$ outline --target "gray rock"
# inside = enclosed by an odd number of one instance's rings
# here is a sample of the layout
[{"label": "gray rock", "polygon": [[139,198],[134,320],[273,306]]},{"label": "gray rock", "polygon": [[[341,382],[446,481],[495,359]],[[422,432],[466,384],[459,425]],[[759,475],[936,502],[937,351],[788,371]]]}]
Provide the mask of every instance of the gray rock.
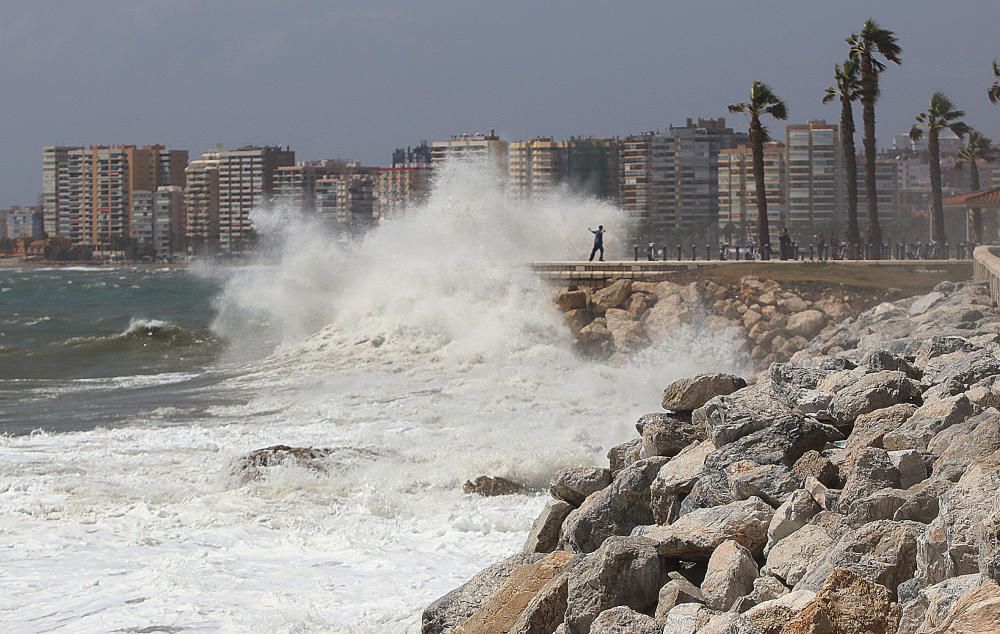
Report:
[{"label": "gray rock", "polygon": [[928,361],[924,369],[924,382],[928,384],[948,383],[954,381],[968,388],[970,386],[986,378],[1000,374],[1000,360],[989,351],[984,349],[978,349],[966,352],[956,352],[939,356]]},{"label": "gray rock", "polygon": [[611,476],[613,478],[624,468],[638,461],[640,457],[642,442],[641,438],[637,438],[615,446],[610,449],[607,455],[609,460]]},{"label": "gray rock", "polygon": [[657,622],[663,623],[672,609],[678,605],[686,603],[704,603],[704,598],[701,589],[677,573],[671,573],[671,579],[659,590],[655,618]]},{"label": "gray rock", "polygon": [[693,411],[692,418],[695,423],[704,425],[710,438],[719,447],[759,430],[763,429],[782,418],[796,415],[793,409],[780,399],[770,384],[762,383],[743,388],[729,395],[714,397],[703,406]]},{"label": "gray rock", "polygon": [[897,521],[909,520],[928,524],[936,518],[939,512],[939,497],[952,487],[954,483],[936,476],[915,485],[907,490],[908,498],[900,508],[895,512],[893,519]]},{"label": "gray rock", "polygon": [[851,455],[867,447],[883,448],[883,439],[886,433],[894,431],[903,425],[918,410],[917,406],[911,403],[904,403],[877,410],[860,416],[855,420],[853,429],[845,446],[846,454]]},{"label": "gray rock", "polygon": [[930,360],[946,354],[958,352],[971,352],[979,347],[963,337],[955,336],[932,336],[920,345],[915,356],[915,364],[919,367],[925,367]]},{"label": "gray rock", "polygon": [[572,552],[593,552],[611,535],[628,535],[636,525],[652,524],[653,517],[650,505],[650,486],[660,469],[670,459],[662,457],[655,457],[639,461],[623,469],[614,479],[610,486],[588,497],[578,510],[570,514],[563,526],[563,544]]},{"label": "gray rock", "polygon": [[811,450],[804,453],[800,458],[796,460],[792,469],[793,473],[804,482],[806,478],[812,477],[828,488],[834,488],[839,486],[840,477],[838,468],[831,460],[815,450]]},{"label": "gray rock", "polygon": [[908,489],[915,484],[924,480],[928,477],[928,473],[924,455],[915,450],[888,451],[889,459],[899,472],[900,482],[901,489]]},{"label": "gray rock", "polygon": [[767,529],[774,510],[759,498],[750,499],[716,507],[699,509],[681,517],[671,525],[640,526],[633,530],[633,535],[648,537],[657,543],[659,551],[664,557],[689,561],[708,561],[715,549],[726,540],[734,540],[756,555],[761,553],[767,540]]},{"label": "gray rock", "polygon": [[788,499],[776,509],[769,524],[767,532],[768,537],[767,550],[773,547],[776,543],[795,532],[807,524],[811,518],[817,514],[821,509],[806,490],[800,489],[790,495]]},{"label": "gray rock", "polygon": [[554,498],[565,501],[574,506],[579,506],[588,496],[609,486],[611,482],[611,472],[605,468],[583,466],[565,468],[556,473],[550,482],[550,493]]},{"label": "gray rock", "polygon": [[810,563],[795,589],[819,590],[834,568],[846,568],[866,579],[880,584],[895,592],[897,586],[913,576],[916,570],[915,556],[918,538],[923,534],[925,526],[918,523],[883,520],[870,523],[847,532],[837,540],[818,558]]},{"label": "gray rock", "polygon": [[673,456],[692,443],[701,441],[706,439],[706,432],[703,425],[697,424],[688,419],[661,413],[645,414],[636,425],[641,428],[642,440],[642,447],[641,458],[648,458],[654,456]]},{"label": "gray rock", "polygon": [[903,372],[912,379],[919,379],[922,373],[912,367],[910,363],[903,357],[886,350],[873,350],[866,353],[861,360],[860,365],[868,368],[872,371],[877,371],[890,370]]},{"label": "gray rock", "polygon": [[534,523],[522,551],[526,553],[548,553],[554,551],[558,546],[562,525],[566,518],[573,509],[572,505],[562,500],[549,500]]},{"label": "gray rock", "polygon": [[712,609],[726,611],[741,597],[750,593],[753,588],[753,582],[758,576],[758,569],[751,552],[734,540],[726,540],[716,548],[709,560],[704,581],[701,589],[707,606]]},{"label": "gray rock", "polygon": [[482,475],[472,480],[464,482],[463,491],[466,494],[475,494],[487,497],[507,495],[523,494],[528,491],[527,487],[523,484],[501,477],[497,477]]},{"label": "gray rock", "polygon": [[856,501],[871,495],[880,489],[900,487],[900,474],[898,470],[893,464],[885,450],[873,448],[868,448],[859,452],[855,458],[846,476],[840,503],[842,511],[847,512],[851,504]]},{"label": "gray rock", "polygon": [[886,433],[883,439],[883,446],[888,450],[898,450],[913,449],[925,451],[929,443],[940,431],[963,421],[977,412],[974,406],[964,394],[954,396],[928,402],[918,408],[910,418],[898,428]]},{"label": "gray rock", "polygon": [[762,574],[758,578],[754,580],[753,589],[749,594],[742,597],[734,604],[732,611],[739,613],[743,613],[755,606],[780,597],[788,593],[789,589],[777,578],[766,574]]},{"label": "gray rock", "polygon": [[780,505],[794,492],[800,489],[803,483],[788,467],[780,464],[758,464],[750,459],[728,465],[724,471],[728,482],[730,494],[733,500],[741,500],[753,497],[759,497],[773,507]]},{"label": "gray rock", "polygon": [[853,423],[858,416],[897,404],[911,402],[919,402],[921,390],[920,385],[899,371],[881,371],[864,375],[835,394],[831,404],[831,414],[836,422]]},{"label": "gray rock", "polygon": [[995,508],[993,513],[980,522],[978,537],[979,557],[979,570],[985,577],[1000,583],[1000,508]]},{"label": "gray rock", "polygon": [[761,572],[776,577],[789,586],[795,586],[805,574],[808,565],[823,555],[833,542],[833,538],[822,528],[812,525],[805,525],[775,544],[768,552],[766,564]]},{"label": "gray rock", "polygon": [[921,315],[940,302],[946,297],[942,292],[932,292],[916,299],[910,306],[908,313],[911,317]]},{"label": "gray rock", "polygon": [[687,603],[676,606],[668,613],[664,625],[663,632],[671,634],[699,634],[704,632],[705,626],[709,623],[710,619],[718,613],[701,604],[693,603]]},{"label": "gray rock", "polygon": [[683,450],[662,467],[650,487],[650,504],[655,521],[660,524],[668,524],[675,520],[679,512],[681,499],[690,492],[695,481],[703,468],[706,458],[716,448],[709,439],[699,443],[694,443]]},{"label": "gray rock", "polygon": [[838,509],[838,501],[840,497],[840,490],[830,489],[826,487],[814,478],[808,477],[803,485],[805,489],[819,506],[825,511],[831,511]]},{"label": "gray rock", "polygon": [[652,617],[642,614],[624,606],[618,606],[601,612],[591,625],[590,634],[662,634],[662,629]]},{"label": "gray rock", "polygon": [[[985,457],[1000,449],[1000,412],[991,408],[959,425],[956,425],[940,433],[928,446],[931,451],[940,454],[933,464],[933,471],[936,476],[957,482],[972,462]],[[946,432],[963,426],[960,432],[954,435],[942,450],[936,451],[935,443]]]},{"label": "gray rock", "polygon": [[657,600],[659,590],[666,575],[664,566],[652,541],[634,537],[612,536],[605,541],[599,549],[587,556],[575,566],[569,577],[565,623],[569,634],[588,634],[593,622],[602,611],[617,606],[626,606],[641,612],[651,611]]},{"label": "gray rock", "polygon": [[911,499],[910,492],[900,489],[886,488],[877,491],[867,497],[854,500],[847,510],[848,515],[847,524],[853,527],[879,520],[888,520],[895,519],[895,515],[900,508]]},{"label": "gray rock", "polygon": [[835,540],[841,537],[850,530],[846,516],[837,512],[829,511],[821,511],[810,520],[809,525],[820,527]]},{"label": "gray rock", "polygon": [[692,411],[701,407],[715,396],[730,394],[747,386],[746,380],[731,374],[706,373],[680,379],[672,383],[664,389],[661,406],[666,410],[678,412]]},{"label": "gray rock", "polygon": [[439,634],[447,632],[468,620],[485,601],[501,588],[514,570],[525,564],[535,563],[544,558],[545,554],[522,554],[515,555],[488,567],[461,586],[440,598],[427,607],[422,614],[422,634]]},{"label": "gray rock", "polygon": [[919,590],[917,594],[912,600],[902,603],[902,612],[899,626],[897,630],[897,634],[915,634],[919,632],[931,632],[936,631],[943,626],[952,607],[961,595],[980,584],[982,577],[978,574],[971,574],[952,578]]}]

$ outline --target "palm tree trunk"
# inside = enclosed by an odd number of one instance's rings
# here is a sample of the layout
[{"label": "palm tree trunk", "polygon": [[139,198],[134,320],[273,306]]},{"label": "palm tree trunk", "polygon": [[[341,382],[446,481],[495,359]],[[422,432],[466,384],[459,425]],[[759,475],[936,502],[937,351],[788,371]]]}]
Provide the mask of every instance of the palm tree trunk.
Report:
[{"label": "palm tree trunk", "polygon": [[[974,240],[976,244],[984,244],[983,233],[982,217],[980,208],[972,208],[973,232]],[[972,192],[977,192],[980,188],[980,176],[976,160],[970,160],[970,187]]]},{"label": "palm tree trunk", "polygon": [[763,259],[769,259],[770,252],[769,231],[765,182],[763,147],[764,133],[758,117],[754,115],[751,120],[750,131],[750,138],[752,149],[752,158],[758,216],[757,220],[758,230],[758,241]]},{"label": "palm tree trunk", "polygon": [[[845,170],[845,176],[847,180],[847,218],[848,222],[847,239],[850,245],[860,244],[861,240],[858,222],[857,158],[854,138],[855,132],[852,104],[848,99],[842,99],[841,126],[841,136]],[[852,252],[851,257],[856,257],[852,245]]]},{"label": "palm tree trunk", "polygon": [[882,237],[878,214],[876,173],[875,101],[877,97],[877,78],[869,53],[862,64],[864,93],[862,97],[864,134],[865,164],[865,179],[867,203],[868,225],[868,241],[872,246],[872,257],[880,260]]},{"label": "palm tree trunk", "polygon": [[946,239],[943,212],[941,176],[939,144],[939,130],[934,127],[929,127],[928,136],[928,148],[930,164],[929,168],[932,193],[932,227],[931,240],[937,244],[937,250],[943,248]]}]

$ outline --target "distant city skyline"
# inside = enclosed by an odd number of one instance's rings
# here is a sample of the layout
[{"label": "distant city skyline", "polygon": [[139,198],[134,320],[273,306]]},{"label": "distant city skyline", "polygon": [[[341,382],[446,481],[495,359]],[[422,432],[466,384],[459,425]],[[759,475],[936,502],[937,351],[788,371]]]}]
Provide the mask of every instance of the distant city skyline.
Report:
[{"label": "distant city skyline", "polygon": [[935,90],[942,90],[966,113],[966,122],[995,138],[1000,136],[1000,109],[986,102],[991,60],[1000,56],[995,40],[1000,2],[979,0],[952,3],[944,20],[940,4],[922,1],[807,3],[784,0],[761,5],[738,2],[580,4],[565,2],[476,6],[458,2],[424,3],[374,2],[350,6],[308,1],[290,4],[238,3],[148,0],[100,3],[6,2],[0,12],[0,83],[5,89],[0,178],[0,207],[36,203],[41,189],[38,160],[41,146],[150,142],[189,149],[192,157],[217,146],[290,145],[301,159],[344,158],[370,165],[390,165],[392,149],[465,132],[495,132],[507,140],[583,135],[622,136],[682,123],[687,118],[726,116],[733,129],[746,130],[742,119],[725,113],[728,104],[743,100],[754,78],[767,82],[790,104],[790,122],[837,121],[837,107],[819,102],[837,64],[847,55],[844,39],[870,16],[899,35],[904,64],[886,71],[878,113],[879,146],[889,147],[894,136],[907,130]]}]

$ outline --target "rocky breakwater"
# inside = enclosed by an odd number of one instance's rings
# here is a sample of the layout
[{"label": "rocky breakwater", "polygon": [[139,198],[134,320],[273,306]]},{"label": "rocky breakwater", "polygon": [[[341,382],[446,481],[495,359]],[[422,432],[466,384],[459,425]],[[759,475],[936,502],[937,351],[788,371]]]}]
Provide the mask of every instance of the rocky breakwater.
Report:
[{"label": "rocky breakwater", "polygon": [[731,375],[701,374],[665,386],[660,410],[639,418],[636,437],[610,449],[607,465],[565,468],[552,477],[549,500],[520,553],[490,567],[424,610],[422,631],[587,634],[636,633],[889,633],[998,632],[1000,613],[1000,321],[982,285],[946,283],[926,296],[883,304],[822,332],[787,363],[775,363],[753,383]]},{"label": "rocky breakwater", "polygon": [[582,287],[570,287],[557,292],[554,299],[575,339],[577,348],[584,356],[595,358],[615,358],[632,354],[674,335],[678,329],[687,328],[715,336],[728,334],[742,346],[742,352],[760,367],[787,360],[827,326],[858,314],[879,302],[901,295],[901,291],[885,291],[807,283],[781,285],[774,281],[747,276],[734,283],[722,284],[711,281],[694,282],[683,285],[671,282],[645,282],[620,279],[599,290]]}]

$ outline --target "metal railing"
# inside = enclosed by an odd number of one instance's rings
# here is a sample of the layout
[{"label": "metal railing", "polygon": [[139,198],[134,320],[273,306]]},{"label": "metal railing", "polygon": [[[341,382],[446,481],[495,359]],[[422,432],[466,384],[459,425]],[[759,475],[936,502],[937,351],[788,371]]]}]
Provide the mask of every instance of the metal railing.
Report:
[{"label": "metal railing", "polygon": [[974,251],[974,274],[976,280],[987,281],[992,302],[994,306],[1000,305],[1000,246],[985,246],[977,246]]}]

